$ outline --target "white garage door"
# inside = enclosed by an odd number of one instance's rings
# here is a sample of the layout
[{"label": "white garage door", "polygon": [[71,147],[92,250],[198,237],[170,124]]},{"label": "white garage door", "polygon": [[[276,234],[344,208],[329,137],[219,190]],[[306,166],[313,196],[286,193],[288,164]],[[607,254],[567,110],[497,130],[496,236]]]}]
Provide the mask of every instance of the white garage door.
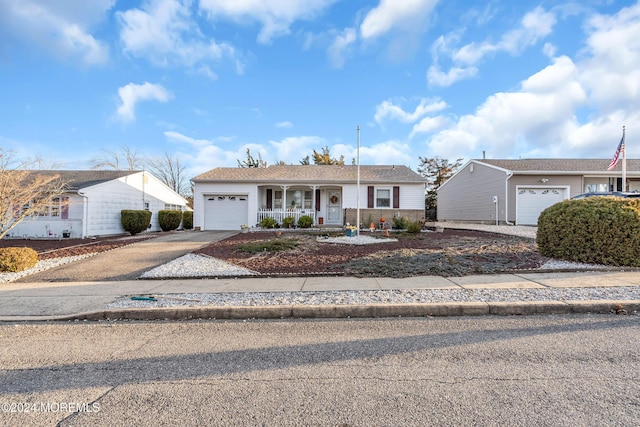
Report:
[{"label": "white garage door", "polygon": [[565,195],[567,190],[563,188],[519,188],[517,195],[517,200],[516,225],[537,225],[537,221],[540,213],[548,207],[556,203],[566,199]]},{"label": "white garage door", "polygon": [[204,230],[240,230],[241,225],[248,225],[248,197],[245,195],[217,195],[205,197]]}]

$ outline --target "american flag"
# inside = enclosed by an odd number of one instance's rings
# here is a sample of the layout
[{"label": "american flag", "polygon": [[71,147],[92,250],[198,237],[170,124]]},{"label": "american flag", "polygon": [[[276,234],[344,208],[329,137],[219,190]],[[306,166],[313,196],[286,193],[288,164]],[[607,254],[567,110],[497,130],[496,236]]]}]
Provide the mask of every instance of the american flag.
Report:
[{"label": "american flag", "polygon": [[623,136],[609,165],[607,170],[612,170],[617,165],[620,153],[625,149],[625,142],[624,133]]}]

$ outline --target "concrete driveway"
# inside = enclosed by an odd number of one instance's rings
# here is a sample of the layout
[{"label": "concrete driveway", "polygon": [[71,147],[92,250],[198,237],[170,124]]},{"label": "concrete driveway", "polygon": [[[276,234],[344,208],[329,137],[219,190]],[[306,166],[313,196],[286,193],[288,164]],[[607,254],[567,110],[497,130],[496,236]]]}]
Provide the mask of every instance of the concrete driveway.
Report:
[{"label": "concrete driveway", "polygon": [[237,233],[233,231],[186,231],[167,234],[161,234],[156,238],[136,243],[106,252],[78,261],[25,277],[16,281],[24,283],[41,282],[75,282],[135,280],[144,272],[180,257],[212,242],[224,239]]}]

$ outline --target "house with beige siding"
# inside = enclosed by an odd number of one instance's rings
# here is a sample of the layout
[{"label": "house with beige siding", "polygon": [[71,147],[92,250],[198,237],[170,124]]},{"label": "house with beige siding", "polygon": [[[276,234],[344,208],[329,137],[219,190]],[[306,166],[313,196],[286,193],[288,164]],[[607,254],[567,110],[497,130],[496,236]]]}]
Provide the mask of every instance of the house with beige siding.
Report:
[{"label": "house with beige siding", "polygon": [[405,166],[392,165],[360,166],[360,185],[358,185],[358,167],[353,165],[276,165],[263,168],[216,168],[192,178],[194,186],[194,227],[204,230],[239,230],[242,225],[255,226],[265,217],[272,217],[280,224],[285,217],[293,217],[296,223],[300,216],[307,215],[313,218],[314,224],[340,226],[348,223],[357,223],[357,210],[360,205],[361,223],[368,225],[369,221],[377,223],[381,217],[390,219],[394,216],[406,217],[412,220],[424,220],[425,208],[425,178]]},{"label": "house with beige siding", "polygon": [[621,162],[612,171],[606,171],[611,159],[521,159],[515,160],[484,159],[469,161],[441,186],[437,189],[437,221],[454,221],[484,223],[502,223],[522,225],[536,225],[538,217],[543,210],[558,202],[586,192],[597,191],[640,191],[640,159],[627,160],[626,183],[622,183]]}]

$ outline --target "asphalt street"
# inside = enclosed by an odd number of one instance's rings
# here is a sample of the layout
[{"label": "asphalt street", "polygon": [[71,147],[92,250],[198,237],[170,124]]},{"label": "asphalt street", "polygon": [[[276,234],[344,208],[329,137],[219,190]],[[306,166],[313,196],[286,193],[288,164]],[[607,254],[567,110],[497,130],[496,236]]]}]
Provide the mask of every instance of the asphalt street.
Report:
[{"label": "asphalt street", "polygon": [[8,323],[0,325],[0,426],[84,426],[233,425],[298,426],[319,425],[342,426],[534,426],[640,425],[640,318],[636,316],[598,315],[483,317],[353,320],[252,321]]}]

